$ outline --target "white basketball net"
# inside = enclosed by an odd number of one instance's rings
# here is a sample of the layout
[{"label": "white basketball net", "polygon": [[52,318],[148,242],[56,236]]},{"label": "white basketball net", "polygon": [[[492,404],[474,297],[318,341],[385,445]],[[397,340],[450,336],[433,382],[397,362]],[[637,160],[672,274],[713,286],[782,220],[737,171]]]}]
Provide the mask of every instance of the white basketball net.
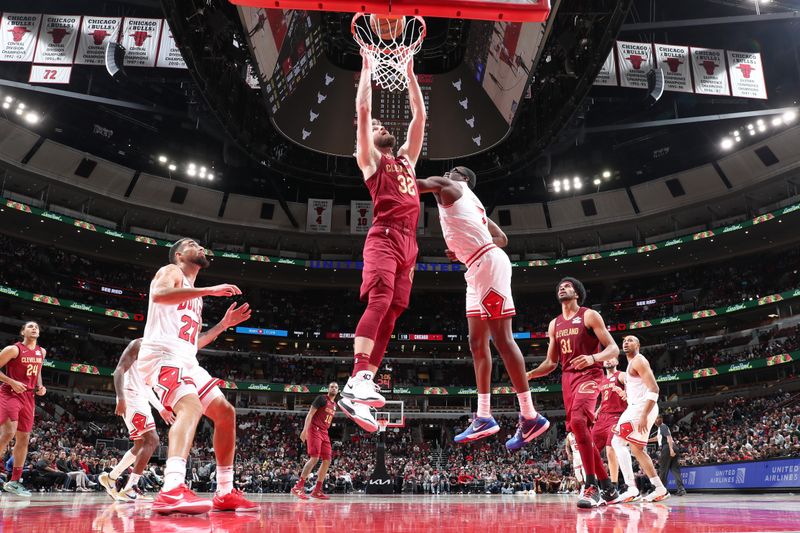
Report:
[{"label": "white basketball net", "polygon": [[367,14],[363,13],[356,13],[353,18],[351,27],[354,39],[367,54],[370,60],[372,78],[381,88],[391,91],[404,91],[408,85],[408,65],[420,48],[426,32],[426,25],[421,16],[408,16],[392,30],[390,38],[384,39],[373,29]]}]

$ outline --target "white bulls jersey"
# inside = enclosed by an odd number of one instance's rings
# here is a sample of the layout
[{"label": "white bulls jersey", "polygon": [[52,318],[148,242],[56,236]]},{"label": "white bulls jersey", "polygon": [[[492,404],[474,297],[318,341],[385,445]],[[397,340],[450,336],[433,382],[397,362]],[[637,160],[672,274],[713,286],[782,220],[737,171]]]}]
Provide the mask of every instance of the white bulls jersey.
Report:
[{"label": "white bulls jersey", "polygon": [[[631,406],[638,406],[645,403],[645,396],[648,390],[641,377],[639,376],[633,376],[629,373],[627,373],[625,379],[626,390],[628,405]],[[640,357],[644,357],[640,354],[638,354],[633,358]],[[633,360],[629,361],[629,367],[630,365]]]},{"label": "white bulls jersey", "polygon": [[[198,348],[198,339],[202,324],[202,311],[203,303],[200,297],[191,299],[180,304],[158,304],[153,302],[153,284],[151,281],[147,319],[140,354],[154,354],[159,353],[169,359],[176,359],[193,366],[198,365],[196,356]],[[184,276],[183,281],[183,288],[192,288],[191,284]]]},{"label": "white bulls jersey", "polygon": [[492,237],[489,231],[484,207],[482,203],[465,182],[454,182],[461,188],[462,196],[452,204],[448,206],[438,205],[440,223],[446,243],[449,249],[454,252],[458,259],[469,267],[473,257],[494,246]]}]

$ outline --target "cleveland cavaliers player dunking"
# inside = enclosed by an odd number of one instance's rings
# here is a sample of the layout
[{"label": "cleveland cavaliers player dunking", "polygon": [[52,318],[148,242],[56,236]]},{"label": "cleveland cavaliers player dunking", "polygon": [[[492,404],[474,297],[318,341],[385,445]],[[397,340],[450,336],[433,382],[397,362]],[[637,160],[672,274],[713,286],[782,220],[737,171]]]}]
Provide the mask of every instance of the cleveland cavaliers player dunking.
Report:
[{"label": "cleveland cavaliers player dunking", "polygon": [[440,222],[448,248],[447,252],[450,259],[460,261],[467,266],[466,314],[478,392],[478,411],[470,426],[454,438],[457,443],[469,443],[499,432],[499,425],[491,414],[490,405],[492,362],[489,339],[498,349],[517,395],[520,407],[519,423],[515,435],[505,443],[508,450],[517,450],[549,429],[550,422],[534,409],[526,375],[524,358],[513,337],[512,322],[515,311],[511,290],[511,261],[502,249],[508,242],[506,235],[487,215],[482,202],[472,191],[476,183],[476,175],[468,168],[459,165],[443,176],[417,180],[419,192],[432,192],[437,200]]},{"label": "cleveland cavaliers player dunking", "polygon": [[[548,374],[557,368],[560,360],[562,368],[562,391],[566,412],[567,424],[574,433],[583,463],[586,480],[586,490],[578,502],[578,508],[588,508],[595,507],[617,498],[618,494],[611,484],[600,456],[592,441],[591,433],[600,385],[604,377],[602,362],[618,357],[619,349],[607,329],[601,316],[595,311],[581,306],[587,293],[581,282],[574,278],[567,277],[561,280],[557,287],[557,297],[562,306],[562,313],[551,321],[548,328],[549,345],[546,359],[535,369],[527,373],[529,379],[535,379]],[[598,488],[598,481],[603,491],[602,498]]]},{"label": "cleveland cavaliers player dunking", "polygon": [[420,208],[420,202],[416,187],[414,168],[423,146],[426,113],[422,93],[413,71],[413,61],[409,62],[407,73],[409,79],[408,92],[412,117],[405,142],[394,156],[395,138],[372,115],[371,69],[369,56],[362,51],[363,64],[356,99],[357,121],[356,159],[373,201],[373,224],[368,233],[363,252],[364,261],[360,299],[367,302],[367,306],[356,328],[354,346],[355,359],[352,374],[342,392],[343,398],[337,403],[346,415],[368,432],[377,432],[378,425],[369,407],[383,407],[385,400],[373,380],[374,375],[381,363],[397,318],[408,307],[417,254],[416,230]]},{"label": "cleveland cavaliers player dunking", "polygon": [[200,417],[204,415],[214,422],[213,444],[217,463],[216,473],[218,489],[213,501],[214,511],[257,511],[257,505],[248,501],[233,486],[233,463],[235,452],[235,410],[218,388],[220,380],[213,378],[198,364],[197,351],[213,341],[223,331],[250,318],[250,306],[232,304],[218,324],[201,334],[203,296],[230,297],[242,294],[236,285],[224,284],[202,288],[194,287],[198,271],[209,266],[203,247],[192,239],[181,239],[172,246],[169,254],[170,264],[159,269],[150,286],[148,314],[136,368],[147,385],[153,387],[162,405],[175,413],[175,419],[168,435],[168,453],[162,489],[153,503],[153,510],[162,514],[177,513],[200,514],[211,510],[212,502],[198,497],[185,486],[186,464]]}]

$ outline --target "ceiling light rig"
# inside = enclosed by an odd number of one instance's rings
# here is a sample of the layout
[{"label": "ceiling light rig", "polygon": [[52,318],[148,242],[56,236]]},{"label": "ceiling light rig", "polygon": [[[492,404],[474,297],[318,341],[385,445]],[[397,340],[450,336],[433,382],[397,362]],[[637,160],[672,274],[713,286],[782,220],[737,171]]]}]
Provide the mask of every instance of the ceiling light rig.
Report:
[{"label": "ceiling light rig", "polygon": [[606,168],[586,177],[578,176],[574,176],[571,178],[562,177],[554,178],[548,189],[551,193],[558,194],[566,193],[567,194],[579,194],[590,182],[595,187],[596,191],[600,190],[601,186],[619,178],[620,174],[619,171],[613,170]]},{"label": "ceiling light rig", "polygon": [[21,118],[28,124],[33,125],[38,124],[41,120],[41,115],[35,110],[31,108],[25,103],[16,99],[12,96],[6,95],[2,100],[1,108]]},{"label": "ceiling light rig", "polygon": [[758,134],[767,132],[771,126],[773,130],[790,125],[796,121],[797,117],[797,110],[789,110],[768,120],[760,119],[747,124],[742,128],[733,130],[727,135],[720,140],[719,146],[724,151],[731,150],[736,144],[741,143],[745,132],[751,137],[756,137]]},{"label": "ceiling light rig", "polygon": [[180,163],[170,158],[164,154],[159,154],[156,158],[157,162],[162,166],[165,166],[170,173],[178,171],[179,167],[188,177],[195,178],[202,180],[214,181],[215,177],[214,166],[198,165],[197,163],[193,162]]}]

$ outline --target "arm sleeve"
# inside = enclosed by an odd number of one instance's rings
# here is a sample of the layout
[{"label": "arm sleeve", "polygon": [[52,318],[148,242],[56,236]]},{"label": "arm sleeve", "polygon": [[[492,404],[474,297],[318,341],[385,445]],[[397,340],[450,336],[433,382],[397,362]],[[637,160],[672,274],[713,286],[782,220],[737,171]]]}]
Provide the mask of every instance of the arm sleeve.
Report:
[{"label": "arm sleeve", "polygon": [[324,408],[327,404],[327,401],[324,396],[320,395],[318,396],[317,396],[312,404],[312,406],[318,409]]}]

